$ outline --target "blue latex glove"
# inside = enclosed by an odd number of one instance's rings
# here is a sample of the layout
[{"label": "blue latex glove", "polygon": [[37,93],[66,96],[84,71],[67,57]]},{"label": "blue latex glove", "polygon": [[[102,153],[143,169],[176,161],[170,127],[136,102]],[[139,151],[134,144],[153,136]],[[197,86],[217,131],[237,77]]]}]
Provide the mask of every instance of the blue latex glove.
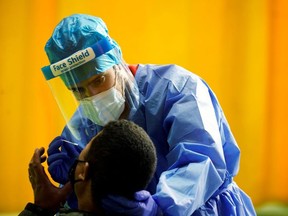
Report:
[{"label": "blue latex glove", "polygon": [[48,165],[48,170],[53,180],[63,185],[68,182],[68,172],[75,159],[76,159],[82,150],[83,149],[79,146],[74,145],[69,142],[70,141],[67,142],[63,137],[59,136],[58,135],[50,144],[47,153],[48,153],[48,157],[47,161]]},{"label": "blue latex glove", "polygon": [[110,195],[102,200],[102,206],[104,209],[106,214],[109,215],[116,215],[121,214],[137,216],[151,216],[162,215],[161,211],[149,192],[145,190],[141,190],[143,191],[136,192],[134,196],[135,200],[129,200],[126,198],[121,196],[111,195]]}]

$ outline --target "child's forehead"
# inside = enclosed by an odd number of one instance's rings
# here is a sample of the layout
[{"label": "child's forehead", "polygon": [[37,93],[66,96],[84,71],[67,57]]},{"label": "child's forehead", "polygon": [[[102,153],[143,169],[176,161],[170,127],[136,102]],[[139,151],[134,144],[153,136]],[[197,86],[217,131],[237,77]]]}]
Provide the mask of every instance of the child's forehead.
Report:
[{"label": "child's forehead", "polygon": [[79,158],[80,160],[84,160],[89,150],[91,145],[91,140],[80,153],[79,156]]},{"label": "child's forehead", "polygon": [[92,144],[93,144],[94,139],[96,139],[102,132],[101,130],[97,135],[90,140],[90,141],[81,152],[79,156],[79,160],[81,156],[81,159],[85,159],[84,158],[88,153],[89,149],[90,149]]}]

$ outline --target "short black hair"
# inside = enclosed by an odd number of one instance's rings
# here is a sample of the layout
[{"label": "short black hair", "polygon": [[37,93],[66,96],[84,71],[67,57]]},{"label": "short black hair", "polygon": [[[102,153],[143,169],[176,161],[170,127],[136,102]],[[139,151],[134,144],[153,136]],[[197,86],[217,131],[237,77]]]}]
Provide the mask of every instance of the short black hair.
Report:
[{"label": "short black hair", "polygon": [[98,202],[108,194],[119,195],[132,199],[135,192],[146,188],[152,177],[155,171],[157,161],[156,152],[154,145],[150,138],[147,134],[141,127],[130,121],[122,119],[123,120],[112,121],[103,127],[103,130],[93,139],[89,150],[85,158],[89,162],[92,194],[94,201]]}]

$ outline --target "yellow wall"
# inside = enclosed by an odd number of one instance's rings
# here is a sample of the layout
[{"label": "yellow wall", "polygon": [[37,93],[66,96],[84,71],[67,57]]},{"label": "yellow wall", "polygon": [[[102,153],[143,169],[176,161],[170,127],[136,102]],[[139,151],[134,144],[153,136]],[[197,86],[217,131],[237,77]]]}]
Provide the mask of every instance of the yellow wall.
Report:
[{"label": "yellow wall", "polygon": [[127,63],[173,63],[178,64],[202,76],[214,90],[220,101],[242,152],[240,172],[235,181],[251,196],[256,205],[271,200],[288,201],[288,190],[286,185],[288,181],[288,167],[287,146],[285,140],[288,129],[287,122],[288,103],[287,99],[288,85],[287,60],[288,48],[287,37],[288,6],[286,0],[212,0],[208,1],[198,0],[194,1],[188,0],[152,0],[140,1],[124,0],[120,1],[72,0],[11,0],[0,2],[0,122],[0,150],[1,154],[0,163],[1,182],[0,187],[0,212],[9,211],[20,211],[28,201],[34,201],[27,175],[28,165],[33,149],[40,146],[47,147],[51,140],[61,132],[64,121],[40,70],[41,67],[48,64],[43,48],[55,25],[64,17],[74,13],[86,13],[102,17],[109,29],[111,35],[121,46]]}]

